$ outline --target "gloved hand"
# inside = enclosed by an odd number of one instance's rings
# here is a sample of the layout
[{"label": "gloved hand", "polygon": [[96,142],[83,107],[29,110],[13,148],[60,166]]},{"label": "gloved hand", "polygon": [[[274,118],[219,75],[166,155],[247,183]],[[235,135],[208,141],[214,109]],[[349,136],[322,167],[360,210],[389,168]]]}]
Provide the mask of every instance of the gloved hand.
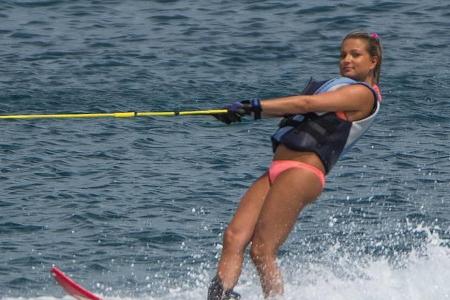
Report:
[{"label": "gloved hand", "polygon": [[229,111],[224,114],[218,114],[212,115],[217,119],[227,124],[230,124],[234,122],[240,122],[242,117],[248,115],[253,115],[255,120],[261,118],[261,114],[262,110],[260,100],[256,99],[251,101],[247,100],[235,102],[224,107]]}]

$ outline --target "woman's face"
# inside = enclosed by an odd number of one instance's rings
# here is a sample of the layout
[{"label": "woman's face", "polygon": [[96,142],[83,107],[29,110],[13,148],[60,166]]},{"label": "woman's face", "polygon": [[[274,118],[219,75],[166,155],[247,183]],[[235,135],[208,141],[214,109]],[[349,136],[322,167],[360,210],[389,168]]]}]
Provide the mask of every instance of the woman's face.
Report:
[{"label": "woman's face", "polygon": [[341,46],[340,67],[340,72],[341,76],[348,77],[360,81],[364,81],[372,83],[373,75],[373,71],[377,63],[377,58],[371,56],[367,50],[367,42],[361,39],[351,38],[344,41]]}]

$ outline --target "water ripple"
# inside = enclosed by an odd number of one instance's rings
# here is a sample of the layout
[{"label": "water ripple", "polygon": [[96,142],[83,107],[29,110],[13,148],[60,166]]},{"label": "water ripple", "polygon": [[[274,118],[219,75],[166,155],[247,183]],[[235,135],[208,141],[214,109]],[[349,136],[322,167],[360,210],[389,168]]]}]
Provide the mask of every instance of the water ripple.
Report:
[{"label": "water ripple", "polygon": [[[312,289],[336,293],[337,289],[329,283],[317,288],[317,282],[329,277],[313,272],[330,266],[330,274],[342,275],[340,283],[352,286],[345,278],[359,278],[357,269],[380,275],[399,271],[383,265],[382,256],[395,265],[410,253],[434,245],[429,236],[437,233],[443,244],[449,238],[448,197],[450,161],[448,153],[449,109],[447,105],[450,61],[447,56],[450,6],[444,2],[390,1],[363,3],[353,1],[346,3],[278,1],[117,1],[65,1],[9,0],[0,2],[1,38],[0,110],[1,114],[180,110],[216,108],[237,100],[297,94],[311,75],[318,79],[336,76],[339,42],[344,34],[357,28],[379,32],[386,50],[381,83],[385,97],[378,120],[368,133],[328,176],[326,190],[319,200],[303,213],[281,254],[288,273],[287,285],[294,292],[308,293],[307,281],[316,282]],[[47,272],[52,263],[60,265],[92,288],[108,296],[161,299],[200,299],[216,264],[223,231],[246,187],[266,170],[271,158],[270,135],[276,127],[276,120],[247,121],[231,126],[223,126],[210,116],[166,118],[34,120],[2,121],[0,181],[3,193],[0,203],[0,247],[3,259],[0,264],[2,297],[34,298],[47,295],[62,297]],[[430,266],[417,272],[404,266],[404,279],[418,274],[433,275],[433,269],[448,262],[434,251],[447,249],[443,247],[425,251],[430,258]],[[251,267],[246,265],[240,287],[246,298],[258,297],[260,289]],[[366,281],[355,289],[368,290],[373,283],[387,292],[376,299],[386,299],[396,292],[385,281]],[[378,272],[357,263],[358,259],[373,260],[384,267]],[[432,289],[424,287],[425,298],[435,299]],[[447,282],[450,277],[444,270],[440,276]],[[311,270],[299,277],[295,270]],[[344,299],[363,299],[356,297],[340,294]],[[340,264],[348,257],[353,264]],[[291,278],[303,278],[300,284]]]}]

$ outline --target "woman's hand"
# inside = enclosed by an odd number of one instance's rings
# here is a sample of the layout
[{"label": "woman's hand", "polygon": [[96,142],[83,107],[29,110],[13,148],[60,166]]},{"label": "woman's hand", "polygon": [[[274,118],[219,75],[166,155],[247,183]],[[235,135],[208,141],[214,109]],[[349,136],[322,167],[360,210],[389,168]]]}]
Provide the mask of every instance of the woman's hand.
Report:
[{"label": "woman's hand", "polygon": [[255,120],[261,118],[261,104],[260,100],[256,99],[251,101],[247,100],[235,102],[224,107],[229,111],[225,114],[218,114],[212,115],[217,119],[227,124],[230,124],[234,122],[240,122],[242,117],[248,115],[253,115]]}]

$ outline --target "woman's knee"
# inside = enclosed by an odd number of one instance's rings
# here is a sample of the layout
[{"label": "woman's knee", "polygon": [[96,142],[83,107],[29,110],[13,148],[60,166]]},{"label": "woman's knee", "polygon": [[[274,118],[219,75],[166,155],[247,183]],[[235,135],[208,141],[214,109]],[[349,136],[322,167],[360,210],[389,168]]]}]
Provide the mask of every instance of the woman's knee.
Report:
[{"label": "woman's knee", "polygon": [[238,251],[243,251],[248,244],[249,242],[249,238],[250,234],[246,233],[244,230],[236,228],[230,226],[225,229],[223,240],[224,248],[237,250]]},{"label": "woman's knee", "polygon": [[253,263],[257,266],[265,265],[272,262],[277,259],[276,258],[277,251],[274,247],[270,247],[266,244],[253,241],[250,250],[250,255],[253,262]]}]

